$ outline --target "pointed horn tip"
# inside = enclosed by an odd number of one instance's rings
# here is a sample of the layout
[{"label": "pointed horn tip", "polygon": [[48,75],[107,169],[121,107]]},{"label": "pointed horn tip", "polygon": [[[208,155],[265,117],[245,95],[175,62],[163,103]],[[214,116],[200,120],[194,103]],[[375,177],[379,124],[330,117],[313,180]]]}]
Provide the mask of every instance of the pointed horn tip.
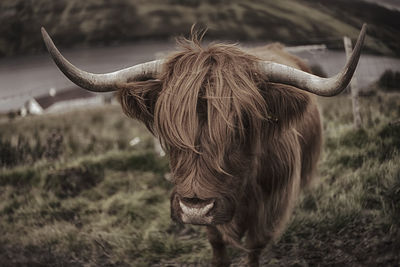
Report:
[{"label": "pointed horn tip", "polygon": [[363,23],[360,33],[360,35],[365,35],[366,33],[368,24],[367,23]]},{"label": "pointed horn tip", "polygon": [[357,40],[357,42],[361,40],[362,40],[362,44],[363,43],[366,35],[367,27],[367,23],[363,23],[362,27],[359,33]]},{"label": "pointed horn tip", "polygon": [[41,33],[44,39],[47,35],[48,37],[48,34],[44,27],[42,25],[41,29]]},{"label": "pointed horn tip", "polygon": [[48,45],[52,43],[52,39],[51,38],[44,27],[42,25],[41,29],[41,32],[44,43],[45,42],[47,49],[49,49],[49,46]]},{"label": "pointed horn tip", "polygon": [[368,24],[364,22],[362,26],[362,30],[365,30],[367,28]]}]

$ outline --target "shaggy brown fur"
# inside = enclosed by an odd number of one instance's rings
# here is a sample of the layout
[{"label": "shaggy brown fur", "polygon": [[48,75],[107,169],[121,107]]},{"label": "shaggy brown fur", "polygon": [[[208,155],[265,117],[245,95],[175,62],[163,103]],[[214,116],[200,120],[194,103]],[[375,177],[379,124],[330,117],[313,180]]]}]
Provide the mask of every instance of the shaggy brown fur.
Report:
[{"label": "shaggy brown fur", "polygon": [[[163,72],[156,77],[143,77],[142,81],[135,81],[120,85],[119,98],[124,112],[129,116],[143,121],[150,131],[158,137],[169,154],[171,170],[175,187],[171,197],[171,217],[180,222],[181,212],[178,201],[182,199],[216,199],[216,205],[212,212],[213,220],[208,226],[209,239],[214,251],[213,261],[215,265],[227,265],[225,242],[249,251],[249,264],[257,266],[259,253],[269,242],[278,237],[287,221],[300,189],[310,181],[318,159],[321,143],[321,129],[319,115],[314,99],[309,94],[287,85],[269,83],[267,78],[258,69],[259,58],[249,54],[234,45],[212,44],[205,48],[201,47],[197,38],[179,41],[181,51],[171,55],[165,64]],[[263,47],[263,58],[283,63],[289,60],[292,65],[307,71],[305,64],[275,46]],[[246,242],[243,246],[240,239],[246,235]]]}]

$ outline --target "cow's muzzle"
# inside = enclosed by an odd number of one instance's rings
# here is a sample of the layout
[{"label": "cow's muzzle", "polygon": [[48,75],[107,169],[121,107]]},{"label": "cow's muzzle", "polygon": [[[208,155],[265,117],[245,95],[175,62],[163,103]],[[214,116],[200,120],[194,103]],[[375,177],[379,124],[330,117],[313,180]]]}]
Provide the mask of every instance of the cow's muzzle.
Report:
[{"label": "cow's muzzle", "polygon": [[209,224],[213,221],[212,211],[214,207],[215,203],[215,199],[210,199],[188,198],[179,198],[178,200],[181,211],[181,220],[183,223],[194,224]]},{"label": "cow's muzzle", "polygon": [[175,221],[180,223],[202,225],[216,225],[223,224],[228,222],[232,219],[235,209],[235,207],[232,201],[225,197],[212,198],[202,199],[195,197],[190,198],[181,196],[177,193],[173,192],[171,196],[171,218]]}]

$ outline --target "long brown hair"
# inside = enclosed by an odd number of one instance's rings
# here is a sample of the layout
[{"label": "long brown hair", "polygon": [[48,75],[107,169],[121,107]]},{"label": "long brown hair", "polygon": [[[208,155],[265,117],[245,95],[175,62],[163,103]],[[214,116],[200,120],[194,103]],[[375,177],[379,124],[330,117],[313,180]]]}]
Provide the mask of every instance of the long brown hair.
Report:
[{"label": "long brown hair", "polygon": [[[232,196],[237,205],[246,198],[247,208],[240,208],[231,223],[218,226],[225,239],[239,247],[240,233],[238,225],[245,211],[257,218],[248,218],[247,222],[256,224],[258,240],[266,240],[273,229],[282,227],[284,223],[275,226],[278,217],[286,218],[292,204],[300,182],[298,177],[300,172],[307,178],[314,168],[319,152],[320,127],[318,112],[314,104],[310,105],[313,101],[309,94],[287,85],[269,83],[267,78],[257,69],[260,59],[243,51],[237,45],[219,44],[212,44],[202,47],[198,35],[193,34],[191,39],[179,38],[178,43],[180,50],[167,58],[163,71],[156,76],[143,77],[139,80],[120,85],[118,96],[125,114],[143,121],[150,131],[159,137],[165,149],[169,150],[173,177],[178,177],[177,189],[181,195],[196,194],[200,198],[209,196],[216,193]],[[226,184],[228,179],[218,179],[223,174],[243,178],[246,192],[235,194],[236,187]],[[302,139],[315,138],[315,146],[301,148],[303,143],[297,139],[314,127],[315,135],[304,135]],[[300,171],[301,151],[306,155],[313,154],[304,163]],[[308,112],[308,120],[303,119],[303,115]],[[242,153],[247,146],[248,156]],[[240,167],[231,169],[228,164]],[[242,169],[249,173],[239,173]],[[235,149],[242,152],[235,154]]]},{"label": "long brown hair", "polygon": [[[191,39],[182,38],[178,40],[180,51],[170,56],[165,65],[164,71],[157,80],[139,81],[127,84],[119,92],[119,98],[125,113],[132,117],[142,120],[149,128],[158,135],[166,148],[174,147],[200,154],[206,151],[212,154],[218,170],[223,171],[222,164],[226,149],[235,142],[236,137],[243,143],[246,137],[259,136],[259,131],[262,127],[263,122],[271,117],[268,113],[267,106],[260,90],[260,83],[264,83],[257,65],[258,59],[244,52],[235,45],[221,44],[211,44],[203,48],[197,34],[193,34]],[[206,136],[201,136],[203,127],[207,127]],[[200,138],[207,140],[199,146]],[[251,129],[250,133],[246,130]]]}]

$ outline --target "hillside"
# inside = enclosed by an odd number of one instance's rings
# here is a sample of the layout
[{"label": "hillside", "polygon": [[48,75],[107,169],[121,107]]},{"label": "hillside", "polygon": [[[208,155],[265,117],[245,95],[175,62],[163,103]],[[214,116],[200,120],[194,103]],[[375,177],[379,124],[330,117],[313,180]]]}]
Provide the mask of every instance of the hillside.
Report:
[{"label": "hillside", "polygon": [[212,40],[219,39],[271,42],[278,41],[291,45],[318,43],[325,43],[332,48],[341,48],[343,34],[355,38],[363,22],[367,22],[370,28],[366,46],[372,52],[399,56],[400,30],[398,17],[400,13],[363,1],[349,1],[285,0],[277,1],[273,0],[251,1],[231,0],[204,1],[196,0],[130,0],[106,1],[90,0],[86,1],[74,0],[51,1],[47,0],[28,1],[20,0],[2,0],[0,4],[0,57],[30,53],[36,53],[44,50],[39,29],[43,24],[61,47],[101,45],[109,45],[146,39],[163,39],[188,33],[192,24],[209,27],[207,37]]}]

